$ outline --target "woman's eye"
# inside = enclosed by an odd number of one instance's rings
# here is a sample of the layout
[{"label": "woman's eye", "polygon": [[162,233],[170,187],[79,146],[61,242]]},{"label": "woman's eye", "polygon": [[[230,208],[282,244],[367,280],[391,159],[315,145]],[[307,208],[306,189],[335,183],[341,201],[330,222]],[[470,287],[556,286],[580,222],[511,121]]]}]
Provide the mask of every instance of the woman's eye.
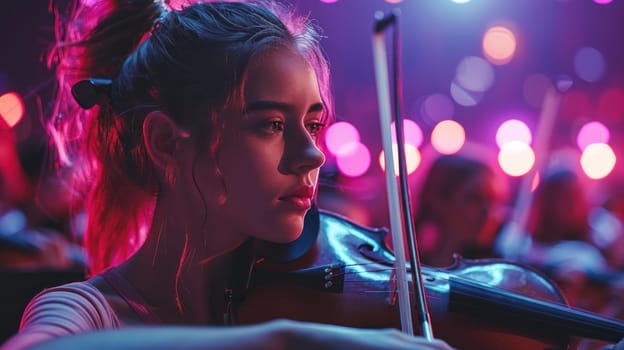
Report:
[{"label": "woman's eye", "polygon": [[325,123],[315,122],[310,123],[306,124],[306,127],[311,136],[315,137],[319,135],[319,133],[321,133],[325,126]]},{"label": "woman's eye", "polygon": [[271,133],[273,133],[280,132],[284,130],[284,122],[275,120],[277,121],[269,121],[265,123],[264,122],[261,126],[262,129]]}]

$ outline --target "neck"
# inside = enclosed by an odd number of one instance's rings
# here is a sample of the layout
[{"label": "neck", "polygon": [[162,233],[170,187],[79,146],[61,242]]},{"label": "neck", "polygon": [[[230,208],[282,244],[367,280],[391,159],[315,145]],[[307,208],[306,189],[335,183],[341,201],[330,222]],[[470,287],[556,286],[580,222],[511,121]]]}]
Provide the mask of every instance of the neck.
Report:
[{"label": "neck", "polygon": [[225,248],[217,248],[224,245],[210,240],[216,237],[228,237],[226,232],[199,232],[177,223],[173,215],[161,205],[157,204],[151,229],[145,243],[134,256],[120,267],[120,271],[143,298],[149,306],[154,308],[158,316],[166,323],[203,324],[222,324],[226,306],[224,294],[227,289],[233,290],[235,295],[242,293],[246,283],[253,258],[249,239],[236,242]]}]

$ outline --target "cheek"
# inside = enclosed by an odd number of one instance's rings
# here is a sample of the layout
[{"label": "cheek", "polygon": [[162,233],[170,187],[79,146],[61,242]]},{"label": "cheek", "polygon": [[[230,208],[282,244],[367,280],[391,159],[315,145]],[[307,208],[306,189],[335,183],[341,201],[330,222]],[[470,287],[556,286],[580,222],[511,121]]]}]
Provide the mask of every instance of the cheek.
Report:
[{"label": "cheek", "polygon": [[449,221],[454,223],[455,225],[464,230],[475,230],[483,221],[483,208],[474,201],[469,200],[465,198],[455,198],[447,208],[447,217]]},{"label": "cheek", "polygon": [[194,164],[191,164],[183,170],[183,173],[176,180],[176,185],[179,186],[179,191],[187,202],[190,198],[193,205],[199,202],[207,202],[209,205],[216,202],[216,198],[222,187],[220,180],[216,174],[214,164],[210,164],[210,162],[197,159]]},{"label": "cheek", "polygon": [[271,149],[265,146],[259,146],[256,148],[243,147],[238,154],[222,160],[222,175],[226,185],[226,189],[228,197],[233,196],[245,198],[249,196],[249,200],[253,200],[254,196],[266,190],[279,181],[278,176],[279,157],[274,154]]},{"label": "cheek", "polygon": [[471,220],[473,225],[477,227],[474,228],[480,228],[485,223],[488,216],[488,209],[482,202],[477,202],[472,204],[469,208],[469,212],[470,216],[469,220]]}]

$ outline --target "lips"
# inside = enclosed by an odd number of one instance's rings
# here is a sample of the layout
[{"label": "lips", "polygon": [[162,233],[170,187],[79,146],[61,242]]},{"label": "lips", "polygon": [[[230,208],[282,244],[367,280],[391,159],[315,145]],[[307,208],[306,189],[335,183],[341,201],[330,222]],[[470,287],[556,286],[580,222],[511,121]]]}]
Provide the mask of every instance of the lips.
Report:
[{"label": "lips", "polygon": [[311,208],[312,198],[314,191],[314,186],[301,186],[289,192],[285,195],[278,198],[278,199],[287,203],[293,206],[298,209],[307,210]]}]

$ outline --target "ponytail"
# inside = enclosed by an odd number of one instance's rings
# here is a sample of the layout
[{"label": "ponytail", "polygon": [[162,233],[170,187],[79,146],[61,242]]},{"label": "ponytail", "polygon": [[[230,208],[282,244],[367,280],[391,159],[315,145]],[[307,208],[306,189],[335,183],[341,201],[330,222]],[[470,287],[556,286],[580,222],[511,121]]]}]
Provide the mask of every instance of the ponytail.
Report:
[{"label": "ponytail", "polygon": [[86,205],[87,223],[84,235],[84,243],[89,261],[89,274],[96,274],[111,266],[122,262],[134,252],[143,241],[143,234],[149,225],[151,208],[156,185],[152,170],[140,137],[142,120],[117,118],[112,105],[97,106],[89,110],[82,110],[71,97],[71,86],[79,80],[94,77],[115,78],[129,55],[133,53],[149,34],[156,22],[163,14],[163,9],[152,0],[113,0],[99,2],[94,5],[74,4],[66,20],[57,12],[57,44],[51,53],[49,63],[56,66],[56,74],[59,83],[55,106],[49,128],[59,151],[59,159],[63,165],[72,167],[80,190],[87,198]]}]

